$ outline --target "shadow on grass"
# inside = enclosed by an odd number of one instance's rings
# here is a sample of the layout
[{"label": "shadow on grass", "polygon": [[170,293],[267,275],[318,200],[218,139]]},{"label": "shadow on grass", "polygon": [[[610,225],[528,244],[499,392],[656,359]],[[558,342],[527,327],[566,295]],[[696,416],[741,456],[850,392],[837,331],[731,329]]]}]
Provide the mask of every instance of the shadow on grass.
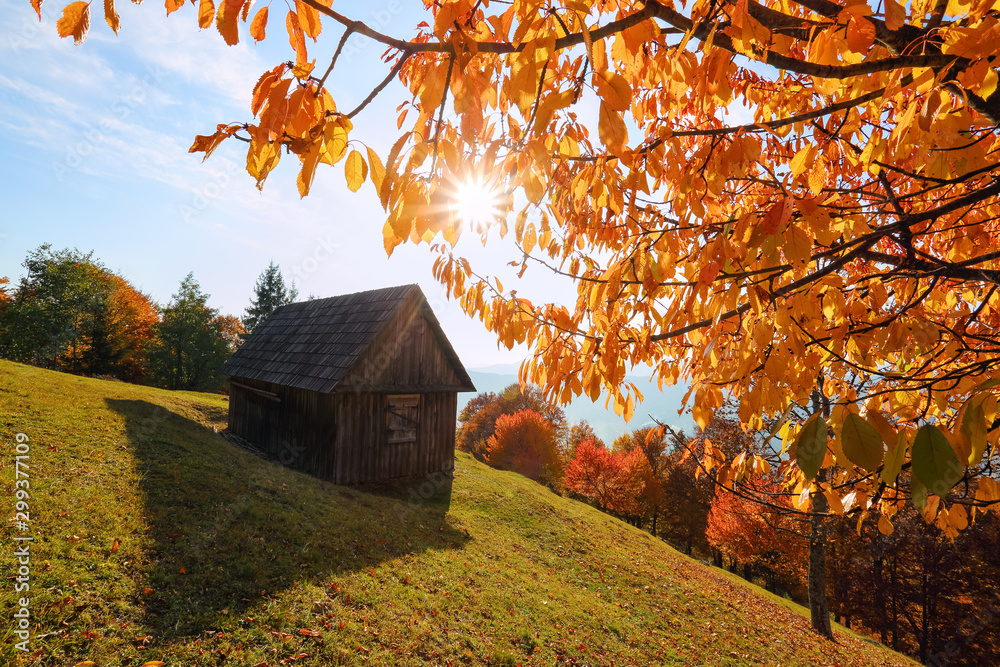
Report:
[{"label": "shadow on grass", "polygon": [[140,588],[152,589],[145,600],[148,627],[165,640],[193,635],[215,628],[222,615],[240,615],[260,602],[308,580],[319,584],[336,575],[372,568],[386,560],[427,550],[461,548],[469,538],[446,521],[451,495],[451,476],[440,474],[396,484],[382,484],[366,488],[340,487],[263,460],[227,442],[210,428],[146,401],[108,399],[109,407],[124,417],[139,473],[152,545]]}]

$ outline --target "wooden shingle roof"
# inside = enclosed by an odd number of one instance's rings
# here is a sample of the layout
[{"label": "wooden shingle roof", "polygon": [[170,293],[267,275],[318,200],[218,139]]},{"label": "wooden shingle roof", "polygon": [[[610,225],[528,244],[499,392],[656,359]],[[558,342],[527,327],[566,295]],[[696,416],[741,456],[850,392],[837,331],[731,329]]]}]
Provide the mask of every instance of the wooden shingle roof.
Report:
[{"label": "wooden shingle roof", "polygon": [[430,326],[437,341],[461,382],[463,391],[474,391],[472,382],[417,285],[405,285],[289,304],[278,308],[267,318],[223,366],[223,372],[232,377],[250,379],[322,393],[330,393],[355,365],[376,337],[401,308],[417,308]]}]

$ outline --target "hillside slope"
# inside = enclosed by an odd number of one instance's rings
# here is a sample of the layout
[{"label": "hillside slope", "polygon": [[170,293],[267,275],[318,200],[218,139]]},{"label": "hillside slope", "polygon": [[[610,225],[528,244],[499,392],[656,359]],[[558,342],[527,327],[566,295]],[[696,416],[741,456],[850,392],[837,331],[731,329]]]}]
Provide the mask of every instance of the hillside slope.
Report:
[{"label": "hillside slope", "polygon": [[31,535],[31,654],[15,651],[16,636],[0,636],[0,664],[72,665],[91,660],[99,667],[163,660],[167,665],[516,665],[911,665],[906,658],[841,631],[835,644],[817,638],[800,615],[683,556],[656,539],[583,504],[563,498],[517,475],[492,470],[460,454],[453,483],[441,477],[404,490],[342,488],[270,463],[228,443],[214,431],[225,424],[226,402],[217,396],[159,390],[75,377],[0,361],[0,477],[4,490],[14,488],[13,442],[18,431],[30,437],[30,523],[27,531],[5,522],[0,604],[6,616],[14,607],[12,537]]}]

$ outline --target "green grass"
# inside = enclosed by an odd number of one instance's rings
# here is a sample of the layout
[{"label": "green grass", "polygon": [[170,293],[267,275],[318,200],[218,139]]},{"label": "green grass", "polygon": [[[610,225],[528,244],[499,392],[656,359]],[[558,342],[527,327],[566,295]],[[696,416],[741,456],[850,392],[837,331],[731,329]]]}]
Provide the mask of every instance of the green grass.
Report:
[{"label": "green grass", "polygon": [[[454,482],[440,478],[420,485],[363,489],[338,487],[260,459],[228,443],[215,432],[225,426],[227,403],[217,396],[166,391],[74,377],[0,361],[0,478],[12,516],[13,442],[18,431],[30,436],[32,654],[22,656],[0,629],[0,664],[138,666],[155,659],[171,665],[767,665],[909,665],[913,662],[838,629],[837,644],[818,639],[788,601],[774,602],[760,591],[686,557],[650,535],[511,473],[498,472],[459,454]],[[0,605],[6,614],[14,607],[12,537],[20,533],[8,522],[4,528]]]}]

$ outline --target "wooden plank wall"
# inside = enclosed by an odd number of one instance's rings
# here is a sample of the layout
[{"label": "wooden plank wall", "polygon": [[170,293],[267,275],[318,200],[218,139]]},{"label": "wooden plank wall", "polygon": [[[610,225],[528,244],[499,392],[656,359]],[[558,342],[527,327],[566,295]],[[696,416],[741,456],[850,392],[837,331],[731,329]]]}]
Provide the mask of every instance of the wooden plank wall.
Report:
[{"label": "wooden plank wall", "polygon": [[337,394],[339,420],[342,426],[338,431],[336,442],[337,452],[337,471],[330,479],[336,483],[348,484],[421,475],[453,468],[457,396],[456,392],[432,392],[420,394],[419,425],[416,442],[388,444],[387,439],[387,393],[349,393]]},{"label": "wooden plank wall", "polygon": [[382,388],[393,386],[414,391],[429,391],[460,387],[461,382],[437,340],[431,327],[411,299],[392,319],[376,337],[359,359],[356,365],[341,382],[338,391],[346,390],[351,387],[359,391],[376,387]]},{"label": "wooden plank wall", "polygon": [[331,445],[337,430],[335,414],[331,409],[332,396],[248,379],[235,379],[239,384],[274,393],[280,398],[278,402],[237,385],[230,385],[229,418],[229,430],[278,459],[283,464],[326,478],[335,467],[334,457],[337,452]]}]

